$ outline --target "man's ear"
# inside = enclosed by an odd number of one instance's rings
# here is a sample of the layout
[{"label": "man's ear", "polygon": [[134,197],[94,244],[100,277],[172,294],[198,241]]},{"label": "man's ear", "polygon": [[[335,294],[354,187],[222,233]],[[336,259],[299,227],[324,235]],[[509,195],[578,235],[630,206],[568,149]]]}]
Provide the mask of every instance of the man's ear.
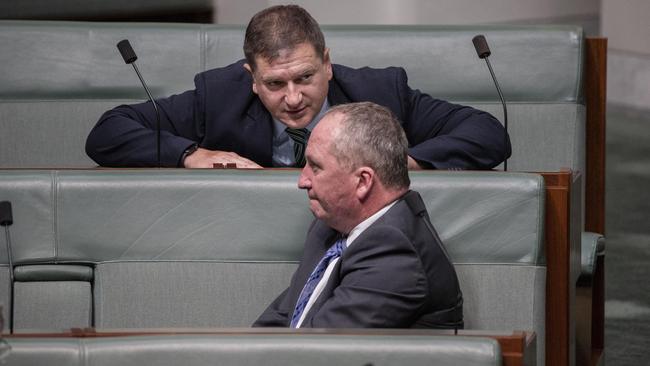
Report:
[{"label": "man's ear", "polygon": [[326,69],[327,74],[328,76],[328,80],[331,80],[333,76],[332,67],[330,56],[330,50],[329,48],[325,48],[323,55],[323,63]]},{"label": "man's ear", "polygon": [[255,80],[254,73],[251,67],[248,63],[245,63],[243,66],[250,74],[252,78],[253,82],[252,83],[252,89],[255,94],[258,94],[256,81]]},{"label": "man's ear", "polygon": [[361,167],[356,170],[355,174],[358,180],[357,185],[356,193],[358,201],[365,201],[368,197],[374,185],[374,178],[375,174],[373,169],[369,167]]}]

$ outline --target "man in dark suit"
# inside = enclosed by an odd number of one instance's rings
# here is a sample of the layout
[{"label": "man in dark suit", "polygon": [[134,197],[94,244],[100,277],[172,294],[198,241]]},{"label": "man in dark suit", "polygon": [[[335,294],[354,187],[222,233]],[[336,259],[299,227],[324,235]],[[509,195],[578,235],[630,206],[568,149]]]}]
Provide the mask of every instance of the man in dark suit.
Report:
[{"label": "man in dark suit", "polygon": [[287,289],[259,317],[253,326],[302,327],[457,328],[462,326],[462,297],[455,271],[429,219],[423,202],[417,192],[409,190],[410,182],[406,163],[408,142],[398,122],[389,110],[373,103],[366,102],[337,106],[328,111],[313,132],[306,151],[306,163],[297,186],[306,190],[315,219],[307,234],[302,260]]},{"label": "man in dark suit", "polygon": [[[396,114],[410,142],[408,168],[465,169],[492,169],[510,155],[510,144],[507,135],[499,122],[488,113],[438,100],[409,87],[405,71],[400,68],[373,69],[369,68],[353,69],[331,63],[329,50],[317,22],[303,9],[295,5],[270,7],[255,15],[247,27],[244,45],[246,59],[226,67],[200,73],[195,78],[196,89],[156,101],[161,113],[161,161],[163,166],[212,168],[214,163],[233,163],[242,168],[282,166],[302,166],[304,162],[304,143],[324,112],[332,106],[351,102],[370,101],[387,107]],[[156,166],[156,113],[149,102],[140,104],[119,106],[103,115],[87,138],[86,153],[101,166]]]}]

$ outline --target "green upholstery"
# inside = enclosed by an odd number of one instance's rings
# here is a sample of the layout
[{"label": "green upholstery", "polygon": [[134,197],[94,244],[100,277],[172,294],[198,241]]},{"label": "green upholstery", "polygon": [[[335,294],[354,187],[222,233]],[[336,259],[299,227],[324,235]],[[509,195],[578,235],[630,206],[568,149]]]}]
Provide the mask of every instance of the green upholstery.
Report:
[{"label": "green upholstery", "polygon": [[593,277],[597,269],[597,256],[604,256],[605,252],[605,240],[604,236],[596,233],[588,232],[583,232],[581,239],[581,268],[579,280],[579,284],[586,285],[591,285]]},{"label": "green upholstery", "polygon": [[92,325],[92,283],[87,281],[69,281],[42,281],[14,282],[14,310],[13,319],[15,333],[31,333],[56,329],[65,324],[65,328],[84,328]]},{"label": "green upholstery", "polygon": [[9,364],[17,366],[37,365],[60,366],[148,365],[165,366],[180,365],[191,366],[214,365],[266,365],[275,366],[298,365],[355,365],[390,366],[400,364],[430,366],[454,366],[458,365],[497,366],[502,364],[500,347],[496,340],[478,337],[407,335],[398,336],[305,334],[300,336],[290,335],[186,335],[164,336],[137,336],[113,338],[18,338],[9,340],[12,350],[6,359]]},{"label": "green upholstery", "polygon": [[22,282],[43,281],[79,281],[92,282],[93,278],[93,268],[85,265],[74,265],[68,264],[64,265],[58,264],[43,264],[39,265],[27,265],[16,267],[14,275],[16,281]]},{"label": "green upholstery", "polygon": [[[13,241],[20,244],[14,250],[14,264],[26,265],[16,272],[19,280],[30,273],[44,273],[44,277],[52,276],[53,266],[30,266],[36,263],[93,263],[146,260],[196,260],[297,262],[301,253],[302,241],[312,219],[304,192],[297,188],[298,170],[196,170],[168,169],[162,170],[113,169],[109,170],[0,170],[0,192],[2,199],[14,202],[14,223],[11,228]],[[513,263],[545,265],[542,247],[543,218],[543,182],[540,176],[522,173],[411,171],[412,188],[419,191],[454,261],[458,263]],[[67,265],[68,269],[55,267],[75,280],[90,280],[87,267]],[[7,263],[6,254],[0,253],[0,263]],[[517,223],[507,216],[518,215]],[[278,226],[286,229],[273,231]]]},{"label": "green upholstery", "polygon": [[[211,68],[225,66],[243,57],[243,26],[172,24],[0,21],[0,44],[18,52],[4,52],[0,59],[7,68],[0,86],[0,96],[9,99],[34,99],[54,97],[58,99],[137,99],[145,97],[138,80],[129,73],[115,46],[120,39],[129,38],[137,53],[142,70],[154,94],[162,96],[191,88],[194,74]],[[377,67],[404,66],[408,72],[413,86],[440,98],[462,101],[498,101],[492,82],[483,62],[477,58],[471,40],[474,34],[483,33],[488,37],[493,53],[491,58],[508,100],[514,102],[581,103],[583,33],[579,28],[558,26],[461,26],[324,26],[323,30],[334,62],[356,67],[369,66]]]},{"label": "green upholstery", "polygon": [[[14,317],[18,331],[93,326],[100,328],[222,327],[247,327],[287,285],[300,257],[305,234],[312,219],[305,193],[297,189],[298,170],[267,170],[263,171],[166,169],[162,170],[0,170],[0,199],[13,201],[14,223],[12,230],[14,262],[17,266]],[[468,329],[503,330],[535,330],[539,348],[543,350],[546,270],[543,245],[544,185],[541,176],[521,173],[428,171],[411,173],[412,188],[420,192],[432,219],[456,266],[465,300],[465,324]],[[6,253],[0,250],[0,265],[7,263]]]}]

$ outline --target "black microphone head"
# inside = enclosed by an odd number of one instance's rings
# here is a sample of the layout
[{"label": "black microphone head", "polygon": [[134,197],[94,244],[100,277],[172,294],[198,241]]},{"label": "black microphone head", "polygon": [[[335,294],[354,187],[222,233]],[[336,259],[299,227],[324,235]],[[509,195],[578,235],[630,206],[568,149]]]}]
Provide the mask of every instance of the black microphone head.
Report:
[{"label": "black microphone head", "polygon": [[12,225],[13,221],[12,215],[12,211],[11,202],[7,201],[3,201],[1,202],[0,203],[0,225],[3,226],[7,226]]},{"label": "black microphone head", "polygon": [[118,41],[117,47],[123,58],[125,62],[125,63],[130,64],[137,60],[137,57],[133,49],[130,44],[130,42],[126,39],[123,40],[119,42]]},{"label": "black microphone head", "polygon": [[472,40],[473,43],[476,51],[479,58],[483,59],[491,55],[491,52],[488,45],[484,35],[476,35]]}]

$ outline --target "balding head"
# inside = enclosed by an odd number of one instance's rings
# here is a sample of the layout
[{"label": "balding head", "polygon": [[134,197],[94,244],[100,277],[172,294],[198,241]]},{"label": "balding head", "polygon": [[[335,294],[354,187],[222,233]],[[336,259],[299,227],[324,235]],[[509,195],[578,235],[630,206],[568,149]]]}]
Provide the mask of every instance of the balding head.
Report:
[{"label": "balding head", "polygon": [[310,208],[316,217],[326,222],[329,226],[342,233],[347,233],[364,220],[404,194],[409,186],[406,149],[407,145],[403,130],[390,112],[384,108],[371,103],[356,103],[331,109],[321,120],[312,132],[306,151],[307,164],[303,170],[298,183],[299,187],[306,190],[310,199]]}]

